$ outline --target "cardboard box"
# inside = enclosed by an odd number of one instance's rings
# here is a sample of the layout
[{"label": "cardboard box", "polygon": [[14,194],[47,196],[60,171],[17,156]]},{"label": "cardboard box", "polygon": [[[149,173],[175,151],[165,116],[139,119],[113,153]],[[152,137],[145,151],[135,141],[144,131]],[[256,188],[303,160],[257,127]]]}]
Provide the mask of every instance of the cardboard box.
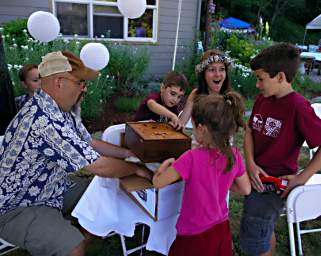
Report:
[{"label": "cardboard box", "polygon": [[191,138],[183,133],[175,130],[167,123],[147,122],[130,122],[126,123],[125,134],[125,145],[133,151],[141,161],[145,163],[154,162],[161,162],[164,160],[172,157],[177,158],[186,151],[191,148]]},{"label": "cardboard box", "polygon": [[120,186],[141,208],[152,218],[156,221],[164,219],[170,216],[177,215],[180,211],[181,203],[183,191],[183,182],[181,181],[171,184],[163,188],[159,189],[154,188],[151,182],[147,180],[136,175],[132,175],[120,179]]}]

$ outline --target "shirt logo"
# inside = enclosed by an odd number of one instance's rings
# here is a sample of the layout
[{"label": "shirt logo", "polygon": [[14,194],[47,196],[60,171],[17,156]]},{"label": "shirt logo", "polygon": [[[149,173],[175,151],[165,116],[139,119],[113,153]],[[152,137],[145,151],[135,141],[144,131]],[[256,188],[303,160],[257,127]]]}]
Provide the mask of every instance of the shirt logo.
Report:
[{"label": "shirt logo", "polygon": [[283,123],[279,120],[269,117],[268,117],[265,124],[263,134],[271,137],[276,138],[280,132],[282,124]]},{"label": "shirt logo", "polygon": [[261,132],[263,125],[263,119],[261,115],[259,114],[255,114],[254,118],[253,116],[253,121],[252,128],[260,132]]}]

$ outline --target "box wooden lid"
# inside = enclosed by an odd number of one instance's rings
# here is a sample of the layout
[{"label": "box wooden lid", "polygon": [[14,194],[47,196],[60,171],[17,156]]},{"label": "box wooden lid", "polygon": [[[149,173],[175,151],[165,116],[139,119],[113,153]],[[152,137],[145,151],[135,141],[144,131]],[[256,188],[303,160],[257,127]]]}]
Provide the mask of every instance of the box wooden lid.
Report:
[{"label": "box wooden lid", "polygon": [[127,125],[131,127],[142,139],[147,140],[191,140],[188,136],[181,132],[179,132],[173,129],[170,125],[166,123],[150,122],[128,122]]}]

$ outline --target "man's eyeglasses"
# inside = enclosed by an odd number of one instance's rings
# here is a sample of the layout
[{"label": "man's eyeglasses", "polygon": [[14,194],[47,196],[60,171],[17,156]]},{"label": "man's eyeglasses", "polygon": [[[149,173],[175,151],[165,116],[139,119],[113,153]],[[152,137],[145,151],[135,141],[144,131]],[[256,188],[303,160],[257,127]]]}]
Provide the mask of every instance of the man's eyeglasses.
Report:
[{"label": "man's eyeglasses", "polygon": [[71,81],[76,84],[80,87],[82,88],[80,89],[84,89],[86,86],[86,82],[87,81],[83,80],[78,81],[70,78],[64,77],[58,77],[61,78]]}]

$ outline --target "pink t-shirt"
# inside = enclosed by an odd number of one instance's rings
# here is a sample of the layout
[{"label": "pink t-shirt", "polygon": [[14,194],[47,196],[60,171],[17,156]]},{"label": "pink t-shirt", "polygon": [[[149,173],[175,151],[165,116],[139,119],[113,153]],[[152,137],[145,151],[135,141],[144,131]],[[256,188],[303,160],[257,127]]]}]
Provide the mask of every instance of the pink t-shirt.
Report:
[{"label": "pink t-shirt", "polygon": [[224,172],[226,165],[226,157],[222,154],[218,153],[215,149],[209,149],[202,147],[187,151],[174,162],[173,167],[180,175],[185,182],[184,192],[181,211],[176,227],[178,235],[192,235],[199,234],[210,228],[216,224],[220,223],[228,219],[228,209],[226,201],[227,193],[235,178],[243,175],[245,170],[241,155],[237,149],[233,148],[235,163],[232,169],[228,172]]},{"label": "pink t-shirt", "polygon": [[252,130],[254,145],[254,158],[256,163],[271,176],[278,176],[292,174],[296,174],[298,167],[297,162],[302,144],[306,140],[310,148],[313,148],[321,145],[321,120],[318,118],[310,104],[305,98],[296,92],[293,92],[281,98],[258,96],[254,105],[249,122],[249,126]]}]

